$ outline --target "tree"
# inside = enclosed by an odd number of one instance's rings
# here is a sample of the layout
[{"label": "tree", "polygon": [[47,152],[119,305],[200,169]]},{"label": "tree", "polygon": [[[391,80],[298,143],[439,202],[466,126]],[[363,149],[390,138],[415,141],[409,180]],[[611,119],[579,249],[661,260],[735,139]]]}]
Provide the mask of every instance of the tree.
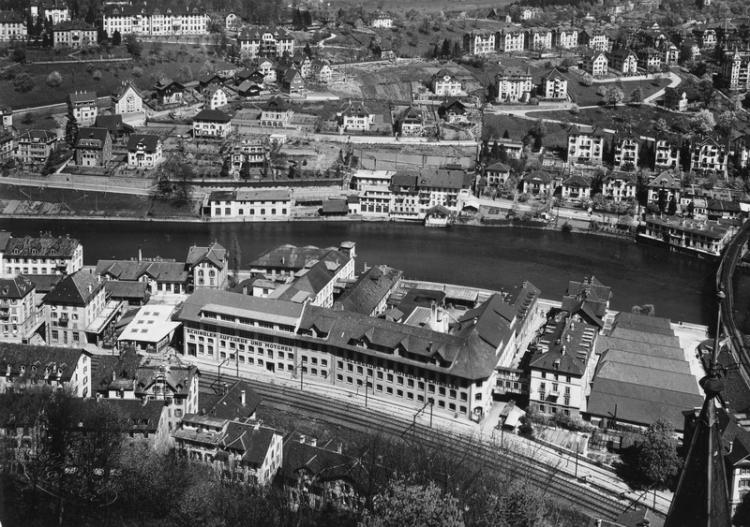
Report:
[{"label": "tree", "polygon": [[443,42],[442,45],[440,54],[440,58],[449,58],[451,54],[451,49],[452,49],[450,40],[446,38]]},{"label": "tree", "polygon": [[126,36],[125,41],[126,48],[129,54],[135,58],[139,58],[142,53],[142,45],[136,36],[136,35],[132,33]]},{"label": "tree", "polygon": [[26,45],[20,42],[16,42],[13,48],[12,56],[12,60],[16,62],[21,63],[25,61],[26,57]]},{"label": "tree", "polygon": [[585,73],[582,77],[581,82],[584,86],[589,87],[593,85],[593,77],[591,74]]},{"label": "tree", "polygon": [[55,87],[59,86],[62,82],[62,78],[61,74],[57,71],[53,71],[46,77],[46,84],[51,87]]},{"label": "tree", "polygon": [[664,420],[660,419],[649,426],[636,450],[636,456],[637,462],[634,468],[644,481],[656,488],[664,488],[670,480],[680,471],[680,461],[677,451],[678,442],[675,437],[675,431],[671,424]]},{"label": "tree", "polygon": [[459,41],[455,41],[453,47],[452,54],[452,58],[456,59],[461,57],[463,54],[463,52],[461,44]]},{"label": "tree", "polygon": [[604,98],[607,103],[612,105],[614,109],[618,104],[622,103],[625,97],[622,89],[616,86],[609,86],[604,91]]},{"label": "tree", "polygon": [[118,29],[113,32],[112,39],[112,45],[117,46],[121,45],[122,38],[121,34]]},{"label": "tree", "polygon": [[642,92],[640,88],[635,88],[631,93],[630,97],[630,101],[631,103],[635,103],[637,104],[642,102],[643,101],[643,97]]},{"label": "tree", "polygon": [[21,72],[13,79],[12,83],[14,90],[20,92],[24,93],[29,91],[34,88],[34,81],[30,74],[26,72]]},{"label": "tree", "polygon": [[698,112],[690,119],[689,124],[691,128],[694,132],[705,134],[709,133],[714,130],[716,123],[715,119],[711,111],[706,109],[703,109]]},{"label": "tree", "polygon": [[670,130],[670,128],[667,123],[667,122],[664,118],[660,118],[656,121],[655,126],[655,128],[657,132],[658,135],[662,135],[666,133]]},{"label": "tree", "polygon": [[365,512],[361,523],[362,527],[464,527],[464,521],[456,499],[449,494],[443,492],[433,481],[423,485],[412,484],[402,478],[398,478],[391,481],[383,491],[374,496],[372,510]]}]

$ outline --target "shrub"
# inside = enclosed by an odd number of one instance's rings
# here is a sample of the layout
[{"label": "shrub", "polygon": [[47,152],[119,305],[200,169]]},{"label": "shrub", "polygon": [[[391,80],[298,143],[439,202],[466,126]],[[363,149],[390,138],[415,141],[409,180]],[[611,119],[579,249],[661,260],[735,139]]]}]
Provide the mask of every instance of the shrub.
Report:
[{"label": "shrub", "polygon": [[143,75],[144,71],[142,67],[137,66],[132,69],[131,75],[136,78],[139,78]]},{"label": "shrub", "polygon": [[24,116],[22,120],[22,123],[27,125],[32,123],[33,121],[33,115],[29,112],[27,112]]},{"label": "shrub", "polygon": [[60,86],[62,82],[62,78],[61,74],[57,71],[53,71],[46,77],[46,84],[51,87],[56,87]]},{"label": "shrub", "polygon": [[87,73],[91,74],[95,69],[95,66],[91,63],[87,63],[86,67],[85,68]]},{"label": "shrub", "polygon": [[572,225],[567,221],[565,221],[562,226],[561,230],[563,231],[561,232],[570,233],[572,230]]},{"label": "shrub", "polygon": [[580,113],[580,109],[578,105],[576,104],[572,104],[569,111],[570,111],[571,114],[576,115]]},{"label": "shrub", "polygon": [[101,80],[102,76],[102,72],[99,70],[95,70],[92,74],[92,78],[97,81]]},{"label": "shrub", "polygon": [[15,91],[22,92],[27,92],[33,89],[34,85],[34,81],[32,77],[26,72],[22,72],[15,76],[12,83]]}]

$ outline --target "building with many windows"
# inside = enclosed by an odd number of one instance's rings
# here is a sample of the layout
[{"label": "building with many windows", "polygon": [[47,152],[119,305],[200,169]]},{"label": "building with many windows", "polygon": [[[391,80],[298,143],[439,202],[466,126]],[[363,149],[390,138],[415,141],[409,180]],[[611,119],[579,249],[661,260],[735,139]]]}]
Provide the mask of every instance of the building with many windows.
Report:
[{"label": "building with many windows", "polygon": [[551,29],[543,28],[532,28],[527,30],[524,39],[525,45],[529,50],[538,51],[543,51],[551,49],[553,46],[553,32]]},{"label": "building with many windows", "polygon": [[691,159],[690,170],[692,172],[704,175],[716,175],[722,177],[726,177],[727,173],[728,159],[728,153],[725,145],[720,143],[715,139],[711,137],[707,137],[702,140],[698,141],[691,145]]},{"label": "building with many windows", "polygon": [[180,351],[183,358],[196,364],[211,367],[219,363],[230,364],[240,372],[274,378],[303,378],[303,382],[313,382],[344,389],[370,390],[374,399],[381,399],[422,407],[427,403],[434,405],[434,411],[481,419],[491,406],[497,365],[509,360],[516,352],[516,333],[525,321],[525,305],[507,301],[500,293],[473,303],[472,308],[455,317],[456,321],[448,326],[448,316],[441,307],[414,306],[404,317],[403,323],[312,305],[225,292],[205,290],[196,292],[187,299],[178,317],[184,327],[184,348]]},{"label": "building with many windows", "polygon": [[606,75],[608,72],[609,60],[604,52],[598,51],[590,51],[583,54],[582,69],[594,77]]},{"label": "building with many windows", "polygon": [[289,189],[262,189],[258,190],[216,191],[211,193],[207,199],[204,210],[210,218],[237,221],[248,221],[289,220],[291,216],[292,199]]},{"label": "building with many windows", "polygon": [[117,92],[113,97],[114,109],[114,113],[119,115],[142,112],[144,111],[143,104],[143,97],[139,90],[130,82],[125,81],[121,86]]},{"label": "building with many windows", "polygon": [[449,97],[456,97],[461,95],[465,95],[462,84],[455,75],[447,70],[441,70],[433,76],[431,86],[433,93],[438,96]]},{"label": "building with many windows", "polygon": [[640,145],[637,138],[631,135],[627,135],[621,139],[615,140],[614,163],[616,167],[621,169],[626,168],[635,169],[638,165]]},{"label": "building with many windows", "polygon": [[617,203],[629,200],[635,200],[636,196],[637,182],[637,175],[633,172],[613,171],[604,178],[602,184],[602,193],[605,199],[611,199]]},{"label": "building with many windows", "polygon": [[90,344],[107,347],[114,347],[114,322],[123,305],[117,301],[107,301],[104,283],[99,277],[90,271],[80,270],[63,278],[44,298],[45,311],[46,339],[47,343],[54,346],[77,347]]},{"label": "building with many windows", "polygon": [[579,34],[578,29],[567,27],[560,27],[554,33],[554,45],[559,48],[566,49],[571,49],[577,47],[578,45]]},{"label": "building with many windows", "polygon": [[162,36],[203,35],[208,34],[210,18],[203,6],[173,3],[169,5],[161,4],[155,7],[144,4],[135,4],[123,5],[119,3],[107,5],[103,8],[102,19],[102,28],[110,37],[117,31],[123,36],[131,33],[141,36]]},{"label": "building with many windows", "polygon": [[17,148],[16,155],[19,160],[25,164],[44,164],[55,147],[58,139],[56,134],[48,130],[28,130],[19,135],[16,141]]},{"label": "building with many windows", "polygon": [[75,159],[76,165],[90,167],[103,167],[112,159],[112,139],[109,131],[105,128],[88,127],[86,128],[79,128],[78,135],[75,145]]},{"label": "building with many windows", "polygon": [[568,80],[555,68],[547,74],[542,77],[541,94],[543,98],[554,100],[566,100],[568,97]]},{"label": "building with many windows", "polygon": [[515,68],[506,68],[500,72],[496,76],[497,96],[496,101],[500,103],[506,103],[527,102],[534,90],[532,76],[529,70],[525,71]]},{"label": "building with many windows", "polygon": [[463,47],[464,51],[470,54],[479,56],[494,53],[496,50],[496,34],[490,31],[484,31],[476,30],[464,35],[463,40]]},{"label": "building with many windows", "polygon": [[720,79],[722,84],[729,89],[733,91],[746,91],[750,90],[750,51],[740,51],[736,49],[732,51],[725,51],[721,60]]},{"label": "building with many windows", "polygon": [[581,163],[585,164],[602,165],[604,146],[604,138],[600,135],[595,135],[580,133],[575,134],[571,134],[568,139],[568,163],[577,164]]},{"label": "building with many windows", "polygon": [[25,41],[27,36],[27,27],[25,19],[22,15],[12,11],[0,11],[0,41],[15,41],[13,40]]},{"label": "building with many windows", "polygon": [[84,48],[97,45],[97,29],[93,26],[83,21],[68,21],[53,25],[53,47]]},{"label": "building with many windows", "polygon": [[229,115],[219,110],[215,110],[203,109],[193,119],[192,128],[194,137],[201,137],[224,138],[228,136],[231,129],[231,119]]},{"label": "building with many windows", "polygon": [[241,54],[249,58],[264,57],[281,57],[286,54],[291,58],[294,54],[295,43],[293,36],[289,33],[282,29],[263,28],[244,28],[237,37]]},{"label": "building with many windows", "polygon": [[398,172],[391,177],[391,201],[389,213],[391,218],[423,220],[430,209],[437,206],[445,207],[449,211],[456,214],[460,209],[460,197],[469,195],[473,176],[462,170],[457,170],[441,168],[437,169],[425,167],[420,173]]},{"label": "building with many windows", "polygon": [[0,363],[3,367],[0,371],[0,393],[29,391],[46,386],[67,390],[76,397],[89,397],[92,393],[91,354],[80,348],[75,349],[48,346],[34,346],[25,344],[2,342],[0,346]]},{"label": "building with many windows", "polygon": [[28,343],[31,338],[44,321],[43,312],[37,307],[34,283],[20,274],[12,278],[0,278],[0,342],[11,342]]},{"label": "building with many windows", "polygon": [[680,158],[680,149],[675,143],[667,139],[657,139],[655,146],[655,159],[654,166],[656,170],[675,169],[678,167]]},{"label": "building with many windows", "polygon": [[83,267],[83,247],[78,240],[68,237],[55,237],[49,234],[42,234],[37,237],[27,236],[20,238],[11,237],[7,232],[0,232],[0,261],[2,265],[2,274],[7,275],[16,275],[20,274],[29,275],[64,275],[74,273]]}]

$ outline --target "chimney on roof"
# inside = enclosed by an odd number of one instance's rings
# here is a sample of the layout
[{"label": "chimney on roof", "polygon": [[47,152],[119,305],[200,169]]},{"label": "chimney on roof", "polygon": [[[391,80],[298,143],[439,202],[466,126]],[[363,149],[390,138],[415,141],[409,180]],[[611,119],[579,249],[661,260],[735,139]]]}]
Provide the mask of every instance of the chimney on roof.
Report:
[{"label": "chimney on roof", "polygon": [[142,250],[140,247],[138,250],[138,261],[141,262],[142,260]]},{"label": "chimney on roof", "polygon": [[246,392],[243,388],[240,393],[241,404],[244,408],[246,405]]}]

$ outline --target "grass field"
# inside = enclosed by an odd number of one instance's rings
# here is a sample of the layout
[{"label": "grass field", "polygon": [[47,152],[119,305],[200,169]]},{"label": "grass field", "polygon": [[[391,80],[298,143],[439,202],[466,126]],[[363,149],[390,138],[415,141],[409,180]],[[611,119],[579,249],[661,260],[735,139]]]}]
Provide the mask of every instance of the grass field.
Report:
[{"label": "grass field", "polygon": [[[476,0],[464,1],[460,0],[456,1],[446,0],[412,0],[405,6],[403,1],[395,0],[380,0],[376,5],[380,8],[386,11],[400,12],[412,9],[422,12],[435,12],[444,11],[448,12],[467,11],[484,8],[499,8],[511,4],[512,0]],[[361,0],[335,0],[330,3],[337,8],[345,8],[361,4]]]},{"label": "grass field", "polygon": [[662,118],[671,126],[682,123],[683,127],[687,118],[679,114],[648,106],[628,106],[615,108],[607,107],[584,109],[575,115],[567,111],[554,111],[534,112],[528,115],[533,117],[565,121],[570,123],[587,124],[601,128],[616,129],[623,129],[632,127],[633,132],[641,135],[654,136],[655,124],[658,119]]},{"label": "grass field", "polygon": [[[579,76],[571,72],[563,72],[562,75],[568,78],[568,92],[574,102],[580,106],[587,106],[596,105],[602,102],[602,97],[596,93],[601,84],[594,84],[591,86],[585,86],[581,84]],[[605,86],[615,85],[623,89],[627,102],[635,88],[640,88],[643,98],[647,97],[659,90],[669,85],[669,79],[656,79],[650,80],[629,81],[625,80],[605,84]]]}]

